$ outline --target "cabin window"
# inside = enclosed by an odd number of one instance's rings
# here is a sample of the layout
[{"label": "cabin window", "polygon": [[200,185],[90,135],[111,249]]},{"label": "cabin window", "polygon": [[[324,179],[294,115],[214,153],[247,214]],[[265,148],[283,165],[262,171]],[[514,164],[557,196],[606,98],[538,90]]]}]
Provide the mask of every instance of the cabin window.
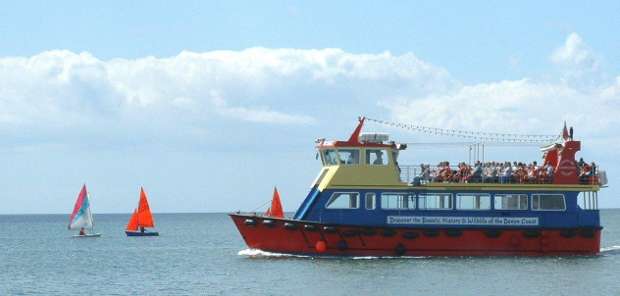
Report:
[{"label": "cabin window", "polygon": [[345,164],[359,164],[359,150],[355,149],[339,149],[338,151],[339,157],[342,163]]},{"label": "cabin window", "polygon": [[332,195],[326,204],[326,208],[331,209],[357,209],[359,206],[359,193],[347,192],[337,192],[332,194]]},{"label": "cabin window", "polygon": [[578,207],[584,210],[597,210],[598,208],[598,199],[596,190],[591,192],[580,192],[578,197],[577,198]]},{"label": "cabin window", "polygon": [[425,193],[419,195],[418,202],[418,206],[420,209],[435,210],[447,210],[452,209],[452,195],[449,193]]},{"label": "cabin window", "polygon": [[416,209],[415,196],[410,194],[404,193],[381,193],[381,209]]},{"label": "cabin window", "polygon": [[457,194],[456,199],[456,208],[459,210],[489,210],[491,207],[491,199],[489,194],[475,193],[469,193],[465,194]]},{"label": "cabin window", "polygon": [[365,196],[365,208],[368,210],[373,210],[376,208],[375,197],[376,197],[375,193],[366,193]]},{"label": "cabin window", "polygon": [[497,210],[528,210],[528,196],[525,194],[496,194],[494,198],[494,208]]},{"label": "cabin window", "polygon": [[324,159],[325,165],[336,165],[339,163],[338,159],[338,155],[335,149],[326,149],[328,150],[324,150],[323,155],[324,153]]},{"label": "cabin window", "polygon": [[532,210],[553,211],[564,211],[566,208],[565,202],[564,195],[560,194],[532,194]]},{"label": "cabin window", "polygon": [[367,149],[366,152],[366,164],[373,165],[387,165],[388,163],[388,155],[387,150],[383,149]]}]

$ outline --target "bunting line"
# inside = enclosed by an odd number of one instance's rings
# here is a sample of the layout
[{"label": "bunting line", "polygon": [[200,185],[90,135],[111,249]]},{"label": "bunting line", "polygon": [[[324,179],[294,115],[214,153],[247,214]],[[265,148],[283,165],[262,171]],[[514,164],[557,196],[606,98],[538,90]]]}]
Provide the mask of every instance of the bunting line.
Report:
[{"label": "bunting line", "polygon": [[503,133],[491,132],[482,132],[451,129],[444,129],[419,125],[402,123],[376,119],[365,117],[369,122],[373,122],[384,125],[434,135],[455,137],[478,140],[479,141],[493,143],[520,143],[543,144],[550,144],[555,142],[561,138],[561,135],[528,134]]}]

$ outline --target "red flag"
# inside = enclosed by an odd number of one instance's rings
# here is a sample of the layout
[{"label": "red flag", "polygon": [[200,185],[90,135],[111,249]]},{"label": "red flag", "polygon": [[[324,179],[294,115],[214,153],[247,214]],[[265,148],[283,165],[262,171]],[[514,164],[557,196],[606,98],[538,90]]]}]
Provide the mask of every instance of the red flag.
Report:
[{"label": "red flag", "polygon": [[562,136],[564,140],[568,140],[570,136],[569,137],[569,133],[567,129],[566,123],[564,120],[564,125],[563,129]]},{"label": "red flag", "polygon": [[274,191],[271,204],[271,207],[266,211],[265,216],[267,216],[279,218],[284,218],[284,214],[281,203],[279,194],[276,187],[274,187]]}]

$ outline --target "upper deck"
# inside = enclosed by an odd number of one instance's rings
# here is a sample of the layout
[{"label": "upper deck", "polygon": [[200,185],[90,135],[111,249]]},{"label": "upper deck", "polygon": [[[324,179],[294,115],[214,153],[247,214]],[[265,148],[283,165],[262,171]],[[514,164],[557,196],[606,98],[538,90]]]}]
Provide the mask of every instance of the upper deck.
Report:
[{"label": "upper deck", "polygon": [[468,164],[464,162],[455,167],[444,161],[437,166],[423,165],[398,165],[398,154],[408,146],[387,140],[387,136],[379,135],[363,136],[361,132],[365,118],[361,118],[359,124],[347,141],[328,141],[324,139],[316,140],[323,167],[314,184],[321,190],[328,188],[390,188],[395,189],[416,188],[432,190],[517,190],[586,191],[598,191],[605,183],[605,174],[593,164],[575,161],[575,155],[580,149],[581,143],[568,137],[562,143],[558,143],[542,148],[544,154],[540,166],[535,162],[528,164],[517,162],[506,162],[502,163],[492,162]]}]

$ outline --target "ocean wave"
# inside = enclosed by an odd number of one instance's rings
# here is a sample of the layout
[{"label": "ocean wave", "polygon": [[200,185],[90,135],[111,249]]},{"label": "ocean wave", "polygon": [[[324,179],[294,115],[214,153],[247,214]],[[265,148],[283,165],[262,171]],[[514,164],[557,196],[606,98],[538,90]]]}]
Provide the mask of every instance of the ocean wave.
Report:
[{"label": "ocean wave", "polygon": [[259,258],[263,257],[268,258],[307,258],[311,259],[315,258],[328,259],[340,259],[363,260],[391,259],[419,259],[430,258],[426,256],[320,256],[322,255],[315,256],[294,254],[278,253],[271,252],[265,251],[258,249],[253,249],[249,248],[239,251],[238,254],[239,256],[243,256],[255,258]]},{"label": "ocean wave", "polygon": [[353,256],[355,257],[350,257],[351,259],[356,260],[367,260],[386,259],[424,259],[431,258],[428,256]]},{"label": "ocean wave", "polygon": [[284,257],[303,258],[312,258],[309,256],[301,255],[289,254],[281,253],[277,253],[265,251],[259,249],[255,249],[247,248],[249,249],[245,249],[238,252],[238,255],[242,256],[253,257],[273,257],[280,258]]},{"label": "ocean wave", "polygon": [[620,245],[613,245],[615,246],[605,247],[604,247],[600,249],[600,253],[604,255],[605,254],[620,254]]}]

